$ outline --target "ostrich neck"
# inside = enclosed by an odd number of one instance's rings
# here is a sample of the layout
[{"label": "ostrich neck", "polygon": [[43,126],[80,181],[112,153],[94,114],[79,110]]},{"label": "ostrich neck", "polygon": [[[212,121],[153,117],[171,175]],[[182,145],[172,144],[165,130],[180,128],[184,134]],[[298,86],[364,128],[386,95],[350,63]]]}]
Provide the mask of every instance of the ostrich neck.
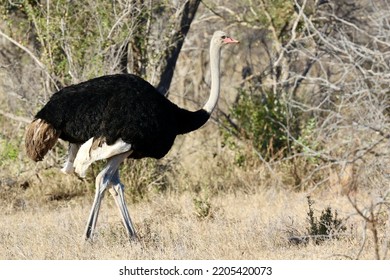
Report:
[{"label": "ostrich neck", "polygon": [[211,78],[211,87],[209,99],[203,107],[203,111],[204,109],[210,116],[211,114],[215,108],[219,97],[220,87],[220,53],[221,49],[220,46],[215,45],[211,43],[210,50],[210,56]]},{"label": "ostrich neck", "polygon": [[216,106],[219,97],[220,85],[220,62],[220,46],[216,46],[211,43],[210,52],[211,80],[211,88],[210,95],[208,100],[201,110],[193,112],[183,109],[179,109],[178,114],[177,120],[178,124],[178,134],[182,134],[190,132],[195,130],[199,128],[205,124]]}]

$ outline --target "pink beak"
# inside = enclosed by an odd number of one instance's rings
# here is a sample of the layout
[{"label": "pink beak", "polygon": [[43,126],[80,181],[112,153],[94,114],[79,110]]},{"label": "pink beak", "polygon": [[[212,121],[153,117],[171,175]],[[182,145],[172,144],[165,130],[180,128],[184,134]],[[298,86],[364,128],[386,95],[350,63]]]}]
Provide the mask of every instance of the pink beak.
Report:
[{"label": "pink beak", "polygon": [[239,41],[234,39],[230,37],[226,37],[223,41],[225,42],[223,43],[230,44],[234,44],[239,43]]}]

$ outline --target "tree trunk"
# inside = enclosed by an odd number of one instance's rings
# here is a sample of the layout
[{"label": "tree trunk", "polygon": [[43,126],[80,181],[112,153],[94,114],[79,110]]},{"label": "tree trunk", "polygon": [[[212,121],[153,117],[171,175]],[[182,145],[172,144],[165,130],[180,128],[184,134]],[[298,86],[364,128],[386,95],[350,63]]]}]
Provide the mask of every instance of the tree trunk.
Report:
[{"label": "tree trunk", "polygon": [[163,94],[167,96],[175,69],[176,63],[186,36],[189,30],[191,23],[195,16],[197,10],[201,0],[188,0],[185,4],[183,10],[180,23],[170,40],[167,48],[165,52],[164,60],[163,64],[166,64],[162,68],[161,76],[160,77],[160,81],[157,87],[158,91]]}]

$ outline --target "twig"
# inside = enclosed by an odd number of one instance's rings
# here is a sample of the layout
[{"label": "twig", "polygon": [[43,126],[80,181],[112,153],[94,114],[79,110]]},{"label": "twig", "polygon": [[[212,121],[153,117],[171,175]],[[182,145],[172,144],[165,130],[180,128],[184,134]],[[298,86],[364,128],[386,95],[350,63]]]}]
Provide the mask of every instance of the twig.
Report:
[{"label": "twig", "polygon": [[28,118],[20,116],[17,116],[11,113],[6,112],[1,109],[0,110],[0,114],[6,117],[7,118],[17,121],[25,123],[30,123],[32,120]]},{"label": "twig", "polygon": [[4,33],[0,30],[0,35],[10,42],[15,45],[22,50],[32,58],[35,62],[44,72],[49,78],[52,82],[58,91],[59,89],[56,82],[53,78],[48,71],[46,67],[30,50],[26,47],[19,43],[15,40]]}]

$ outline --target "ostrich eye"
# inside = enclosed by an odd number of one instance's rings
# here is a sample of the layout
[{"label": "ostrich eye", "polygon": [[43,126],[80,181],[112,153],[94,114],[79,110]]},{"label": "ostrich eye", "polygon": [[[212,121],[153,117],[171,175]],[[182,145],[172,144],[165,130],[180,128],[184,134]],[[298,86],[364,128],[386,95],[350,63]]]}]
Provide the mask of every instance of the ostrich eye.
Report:
[{"label": "ostrich eye", "polygon": [[224,35],[220,38],[225,39],[228,37]]}]

